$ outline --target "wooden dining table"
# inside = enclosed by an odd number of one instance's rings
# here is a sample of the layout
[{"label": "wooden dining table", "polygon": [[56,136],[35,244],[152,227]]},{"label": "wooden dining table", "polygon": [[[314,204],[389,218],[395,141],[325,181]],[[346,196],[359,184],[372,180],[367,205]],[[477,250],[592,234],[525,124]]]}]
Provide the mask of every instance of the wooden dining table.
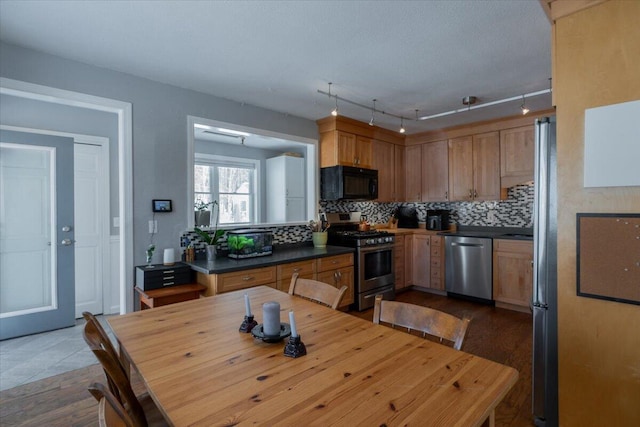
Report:
[{"label": "wooden dining table", "polygon": [[[382,325],[377,324],[265,286],[252,288],[108,318],[122,355],[140,375],[149,392],[169,423],[175,426],[224,426],[241,425],[292,426],[316,425],[321,426],[392,426],[401,425],[430,426],[473,426],[493,424],[495,408],[516,382],[519,373],[513,368]],[[293,309],[298,333],[308,352],[299,358],[284,357],[284,346],[288,338],[272,344],[238,331],[245,314],[245,292],[249,295],[252,310],[257,322],[261,324],[263,304],[272,300],[280,304],[281,322],[289,323],[288,312]]]}]

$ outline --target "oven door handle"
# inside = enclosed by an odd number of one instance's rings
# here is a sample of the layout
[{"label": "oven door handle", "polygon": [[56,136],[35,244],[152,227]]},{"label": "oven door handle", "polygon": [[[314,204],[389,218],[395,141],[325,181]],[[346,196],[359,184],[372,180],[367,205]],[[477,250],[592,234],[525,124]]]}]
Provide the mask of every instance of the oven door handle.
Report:
[{"label": "oven door handle", "polygon": [[394,251],[394,244],[392,243],[387,243],[383,244],[369,247],[360,247],[359,249],[360,253],[365,254],[376,252],[390,251],[388,250]]}]

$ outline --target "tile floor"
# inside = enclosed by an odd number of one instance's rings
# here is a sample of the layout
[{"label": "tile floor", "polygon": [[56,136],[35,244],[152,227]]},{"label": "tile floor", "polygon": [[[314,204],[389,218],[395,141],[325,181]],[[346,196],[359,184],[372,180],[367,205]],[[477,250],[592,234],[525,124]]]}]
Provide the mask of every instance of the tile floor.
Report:
[{"label": "tile floor", "polygon": [[[76,369],[97,363],[97,359],[89,349],[82,336],[82,330],[85,323],[84,319],[77,319],[76,326],[44,333],[0,341],[0,390],[6,390],[24,384]],[[113,335],[105,317],[101,315],[97,317],[113,341]]]}]

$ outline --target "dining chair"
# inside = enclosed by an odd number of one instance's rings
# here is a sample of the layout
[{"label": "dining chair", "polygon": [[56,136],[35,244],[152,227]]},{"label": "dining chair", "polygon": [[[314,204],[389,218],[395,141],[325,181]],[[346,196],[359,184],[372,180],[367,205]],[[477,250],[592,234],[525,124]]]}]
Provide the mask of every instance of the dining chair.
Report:
[{"label": "dining chair", "polygon": [[110,391],[125,409],[135,427],[158,426],[164,426],[168,425],[156,405],[147,393],[137,396],[134,392],[127,372],[121,363],[114,348],[104,330],[94,318],[85,324],[83,336],[88,345],[102,366],[109,384]]},{"label": "dining chair", "polygon": [[466,318],[461,319],[455,316],[430,308],[402,302],[382,300],[382,295],[377,295],[375,299],[373,319],[373,323],[378,324],[382,322],[391,324],[392,327],[399,326],[406,328],[410,332],[413,330],[421,332],[423,337],[430,335],[438,338],[441,344],[444,339],[453,343],[453,348],[457,350],[461,349],[466,334],[470,319]]},{"label": "dining chair", "polygon": [[122,426],[127,427],[137,427],[133,421],[129,416],[125,409],[114,395],[101,383],[92,383],[88,388],[89,392],[94,396],[99,403],[98,406],[98,422],[100,427],[118,427]]},{"label": "dining chair", "polygon": [[294,273],[292,277],[288,294],[299,296],[328,306],[335,310],[339,306],[342,299],[347,290],[347,286],[343,286],[339,289],[327,283],[309,279],[298,278],[298,273]]}]

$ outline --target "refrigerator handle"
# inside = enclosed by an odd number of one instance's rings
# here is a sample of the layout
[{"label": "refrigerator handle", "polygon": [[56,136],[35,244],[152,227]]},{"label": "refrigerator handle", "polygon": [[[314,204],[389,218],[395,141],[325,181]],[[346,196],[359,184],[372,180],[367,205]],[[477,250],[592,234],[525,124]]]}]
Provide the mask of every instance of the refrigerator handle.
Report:
[{"label": "refrigerator handle", "polygon": [[547,245],[548,215],[549,185],[549,124],[548,119],[536,120],[534,177],[535,183],[533,221],[534,219],[534,257],[533,280],[532,307],[547,307],[545,267],[547,260],[547,255],[546,251]]}]

